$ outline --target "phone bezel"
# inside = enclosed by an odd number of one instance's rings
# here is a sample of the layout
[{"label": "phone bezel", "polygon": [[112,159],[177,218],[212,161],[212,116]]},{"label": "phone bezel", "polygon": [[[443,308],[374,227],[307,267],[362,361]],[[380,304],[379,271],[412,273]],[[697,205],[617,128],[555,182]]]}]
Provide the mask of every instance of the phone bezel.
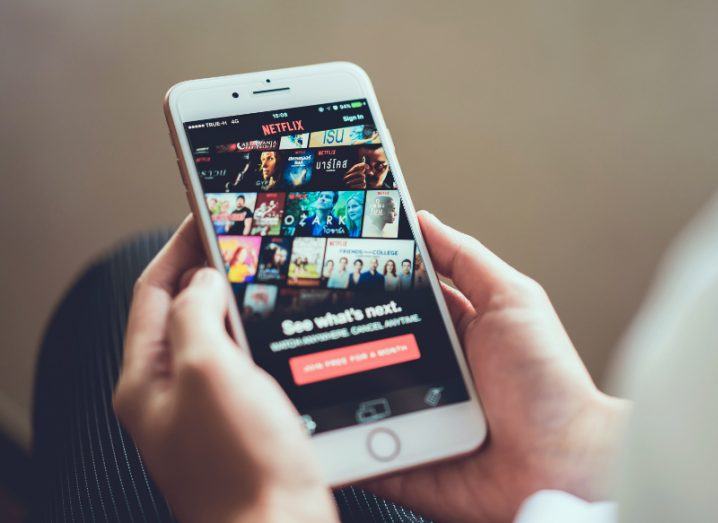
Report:
[{"label": "phone bezel", "polygon": [[[436,276],[396,154],[391,135],[386,125],[368,74],[358,66],[344,61],[300,67],[187,81],[174,85],[165,96],[164,109],[178,163],[190,206],[199,223],[201,236],[210,262],[216,268],[224,271],[224,264],[215,239],[209,212],[203,203],[204,197],[183,123],[191,121],[334,102],[358,98],[367,100],[395,178],[410,225],[427,270],[428,277],[470,397],[469,401],[415,412],[371,423],[353,426],[316,435],[311,439],[319,454],[328,483],[335,486],[469,453],[479,448],[486,436],[487,428],[479,400]],[[391,461],[378,461],[370,455],[367,448],[368,434],[377,428],[386,428],[394,432],[401,442],[401,453]],[[230,311],[230,325],[240,347],[249,347],[237,307],[233,302]],[[258,94],[252,92],[289,86],[289,90]],[[440,430],[427,431],[427,427],[440,427]]]}]

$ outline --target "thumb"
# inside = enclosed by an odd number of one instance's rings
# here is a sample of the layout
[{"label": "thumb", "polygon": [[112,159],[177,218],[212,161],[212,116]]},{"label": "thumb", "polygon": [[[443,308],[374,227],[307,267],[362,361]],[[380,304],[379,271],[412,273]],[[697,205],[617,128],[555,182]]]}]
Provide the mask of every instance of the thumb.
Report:
[{"label": "thumb", "polygon": [[230,294],[227,281],[216,269],[208,268],[202,268],[196,272],[185,289],[175,298],[170,308],[168,337],[175,357],[181,358],[195,351],[205,352],[215,350],[225,345],[227,341],[231,341],[226,329],[226,318]]},{"label": "thumb", "polygon": [[493,293],[506,288],[517,280],[526,277],[510,266],[473,237],[458,231],[440,221],[437,217],[425,211],[419,211],[417,214],[424,237],[431,255],[431,260],[439,273],[451,279],[457,287],[469,300],[478,311],[484,310]]}]

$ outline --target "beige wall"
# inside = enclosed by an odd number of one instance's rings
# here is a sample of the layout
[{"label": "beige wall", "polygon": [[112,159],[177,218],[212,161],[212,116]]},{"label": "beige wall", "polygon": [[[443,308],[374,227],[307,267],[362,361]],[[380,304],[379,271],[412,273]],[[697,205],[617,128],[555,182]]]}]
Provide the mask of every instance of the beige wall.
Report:
[{"label": "beige wall", "polygon": [[135,231],[177,222],[187,210],[168,143],[161,108],[162,95],[172,83],[184,79],[335,60],[351,60],[363,66],[373,78],[416,204],[478,237],[515,265],[543,282],[592,373],[600,380],[613,345],[640,303],[660,253],[674,234],[718,186],[718,132],[717,3],[661,1],[447,2],[177,2],[106,2],[6,0],[0,6],[0,173],[3,182],[0,194],[0,311],[0,426],[26,440],[34,359],[41,331],[54,303],[73,277],[94,255]]}]

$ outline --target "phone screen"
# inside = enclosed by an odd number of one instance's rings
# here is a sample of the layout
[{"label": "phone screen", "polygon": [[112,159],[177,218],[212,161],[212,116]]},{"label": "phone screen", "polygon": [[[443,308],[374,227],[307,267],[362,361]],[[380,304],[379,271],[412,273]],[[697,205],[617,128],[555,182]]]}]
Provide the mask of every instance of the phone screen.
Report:
[{"label": "phone screen", "polygon": [[255,361],[277,379],[301,414],[309,432],[314,434],[468,400],[468,394],[399,193],[382,142],[366,100],[361,99],[184,123],[216,238]]}]

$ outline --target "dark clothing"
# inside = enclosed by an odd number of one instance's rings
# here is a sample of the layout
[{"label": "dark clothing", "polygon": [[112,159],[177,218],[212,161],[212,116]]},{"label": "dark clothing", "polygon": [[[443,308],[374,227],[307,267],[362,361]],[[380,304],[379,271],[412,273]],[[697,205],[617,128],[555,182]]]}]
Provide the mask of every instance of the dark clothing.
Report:
[{"label": "dark clothing", "polygon": [[361,273],[357,287],[362,290],[373,291],[384,291],[384,276],[380,273],[376,271],[373,275],[370,271],[366,271]]},{"label": "dark clothing", "polygon": [[244,234],[245,224],[247,220],[253,218],[253,212],[247,207],[245,206],[238,209],[233,210],[230,214],[230,218],[233,223],[232,224],[229,229],[228,234],[235,235],[240,235]]},{"label": "dark clothing", "polygon": [[[111,398],[121,365],[124,336],[133,284],[140,273],[169,237],[170,231],[144,235],[121,247],[88,269],[63,298],[49,324],[38,357],[34,395],[33,430],[34,491],[37,497],[31,505],[31,521],[48,521],[87,522],[98,521],[154,523],[174,521],[170,509],[146,470],[139,452],[114,415]],[[354,486],[334,491],[342,521],[355,522],[424,522],[423,517]]]},{"label": "dark clothing", "polygon": [[354,275],[353,271],[352,274],[350,274],[348,286],[349,289],[357,289],[361,280],[361,273],[359,276],[359,280],[355,281]]}]

